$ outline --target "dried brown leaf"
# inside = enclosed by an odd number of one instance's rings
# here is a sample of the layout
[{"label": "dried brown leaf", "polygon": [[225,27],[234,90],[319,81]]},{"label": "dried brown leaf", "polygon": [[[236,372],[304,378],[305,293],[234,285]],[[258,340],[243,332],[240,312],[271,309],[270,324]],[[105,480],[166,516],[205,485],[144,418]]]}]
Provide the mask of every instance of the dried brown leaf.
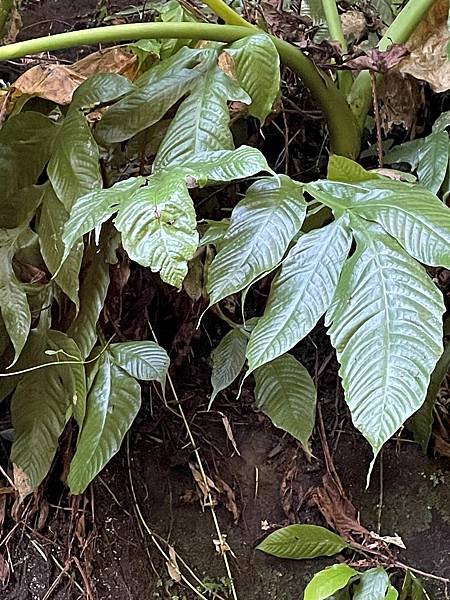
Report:
[{"label": "dried brown leaf", "polygon": [[439,435],[435,435],[434,438],[434,450],[436,453],[450,458],[450,443],[444,439],[444,438]]},{"label": "dried brown leaf", "polygon": [[411,131],[414,127],[417,119],[417,114],[425,102],[424,93],[424,84],[411,76],[400,73],[397,69],[386,73],[378,89],[378,96],[380,111],[381,124],[384,131],[387,134],[397,125],[403,126],[407,131]]},{"label": "dried brown leaf", "polygon": [[405,45],[399,44],[393,44],[387,51],[381,51],[376,48],[373,48],[351,58],[345,60],[341,67],[353,70],[368,70],[379,73],[386,73],[398,65],[405,57],[409,55],[409,51]]},{"label": "dried brown leaf", "polygon": [[233,516],[235,524],[237,524],[240,516],[240,512],[237,506],[235,494],[234,492],[227,482],[219,478],[218,477],[217,482],[219,488],[226,497],[225,505],[227,509]]},{"label": "dried brown leaf", "polygon": [[105,50],[101,50],[89,55],[70,66],[73,71],[86,78],[97,73],[114,73],[124,75],[130,79],[134,79],[137,73],[138,61],[137,56],[123,48],[119,47],[113,47]]},{"label": "dried brown leaf", "polygon": [[407,43],[410,54],[401,64],[399,68],[401,72],[410,74],[416,78],[427,81],[435,92],[443,92],[450,89],[450,62],[448,58],[447,50],[450,40],[450,35],[447,21],[449,12],[449,0],[440,0],[433,5],[431,9],[413,33]]},{"label": "dried brown leaf", "polygon": [[362,535],[369,535],[368,530],[361,525],[358,521],[356,509],[348,498],[342,494],[329,474],[325,474],[322,480],[323,486],[315,488],[312,494],[312,499],[316,504],[330,527],[331,527],[345,537],[355,533]]},{"label": "dried brown leaf", "polygon": [[236,453],[240,456],[241,456],[237,446],[229,420],[226,416],[222,414],[222,420],[227,436],[231,443]]},{"label": "dried brown leaf", "polygon": [[180,583],[181,579],[181,573],[178,566],[176,558],[177,556],[175,551],[172,546],[169,546],[169,556],[170,560],[166,561],[166,565],[170,578],[177,583]]},{"label": "dried brown leaf", "polygon": [[345,37],[354,41],[357,42],[363,38],[367,31],[367,24],[365,16],[363,12],[356,10],[350,10],[342,12],[341,16],[342,28]]},{"label": "dried brown leaf", "polygon": [[46,99],[61,105],[65,105],[70,104],[74,92],[79,85],[85,81],[86,77],[74,71],[69,67],[61,65],[50,65],[40,64],[31,68],[18,78],[14,84],[15,96],[24,94],[38,97]]},{"label": "dried brown leaf", "polygon": [[220,491],[210,477],[209,478],[206,474],[204,479],[202,474],[193,463],[190,462],[189,465],[195,481],[201,492],[203,496],[203,500],[204,504],[207,504],[209,500],[208,496],[214,491],[219,493]]},{"label": "dried brown leaf", "polygon": [[19,495],[19,500],[20,502],[33,491],[29,478],[25,471],[17,465],[13,463],[13,480]]},{"label": "dried brown leaf", "polygon": [[10,573],[10,568],[8,563],[5,559],[1,553],[0,556],[0,583],[5,586],[9,579]]}]

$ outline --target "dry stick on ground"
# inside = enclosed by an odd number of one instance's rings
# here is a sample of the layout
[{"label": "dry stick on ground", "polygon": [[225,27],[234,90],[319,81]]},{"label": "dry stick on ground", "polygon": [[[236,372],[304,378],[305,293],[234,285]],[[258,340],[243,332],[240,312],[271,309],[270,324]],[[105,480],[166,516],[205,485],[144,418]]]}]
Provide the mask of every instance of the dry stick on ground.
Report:
[{"label": "dry stick on ground", "polygon": [[[214,507],[214,501],[210,489],[208,481],[201,457],[190,427],[179,399],[170,374],[168,374],[167,379],[181,417],[183,422],[199,468],[203,483],[207,492],[206,496],[218,538],[218,550],[221,554],[223,559],[233,599],[238,600],[230,565],[228,559],[227,552],[229,548],[221,531],[217,516]],[[149,327],[155,342],[158,343],[158,341],[150,321],[148,320]]]},{"label": "dry stick on ground", "polygon": [[372,86],[373,104],[375,121],[376,125],[377,147],[378,166],[381,168],[383,167],[383,151],[382,140],[381,119],[377,89],[377,80],[376,75],[372,70],[371,72]]}]

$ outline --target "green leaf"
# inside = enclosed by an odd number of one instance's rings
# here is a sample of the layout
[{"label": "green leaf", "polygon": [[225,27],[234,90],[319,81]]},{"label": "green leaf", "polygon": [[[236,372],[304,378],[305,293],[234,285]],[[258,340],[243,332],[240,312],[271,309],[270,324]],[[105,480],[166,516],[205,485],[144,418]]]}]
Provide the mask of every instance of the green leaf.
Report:
[{"label": "green leaf", "polygon": [[389,578],[384,568],[382,567],[377,567],[364,572],[360,576],[359,583],[355,588],[353,596],[353,600],[384,600],[389,586]]},{"label": "green leaf", "polygon": [[357,575],[357,571],[350,567],[346,563],[334,565],[319,572],[314,576],[305,589],[304,596],[304,600],[324,600],[339,590],[347,586],[351,578]]},{"label": "green leaf", "polygon": [[128,94],[134,90],[135,86],[131,83],[127,77],[113,73],[97,73],[90,77],[78,87],[74,93],[70,106],[69,111],[72,112],[80,109],[84,111],[91,110],[100,104],[104,104],[112,102]]},{"label": "green leaf", "polygon": [[400,595],[400,600],[430,600],[430,597],[427,592],[424,588],[420,579],[418,578],[409,571],[407,571],[405,577]]},{"label": "green leaf", "polygon": [[88,394],[85,420],[79,436],[76,451],[71,463],[68,478],[68,484],[73,494],[81,494],[92,480],[118,451],[125,435],[132,423],[139,409],[141,401],[140,386],[135,380],[113,363],[107,351],[99,359],[98,369]]},{"label": "green leaf", "polygon": [[162,347],[155,343],[150,341],[145,341],[127,342],[112,344],[109,348],[113,361],[131,376],[140,380],[150,381],[154,380],[159,382],[164,389],[170,361],[166,351]]},{"label": "green leaf", "polygon": [[236,82],[229,78],[217,65],[217,52],[211,51],[211,55],[195,87],[189,96],[183,101],[169,127],[166,135],[160,147],[154,163],[154,169],[158,170],[174,165],[182,165],[190,160],[195,161],[198,154],[203,152],[225,150],[231,150],[235,147],[229,126],[230,119],[228,105],[228,101],[250,102],[249,98]]},{"label": "green leaf", "polygon": [[47,186],[45,185],[31,185],[12,192],[2,197],[0,205],[0,227],[8,229],[23,226],[29,223],[41,203],[44,194]]},{"label": "green leaf", "polygon": [[63,122],[54,145],[54,150],[47,167],[47,172],[55,193],[69,213],[75,201],[101,185],[101,178],[99,162],[99,150],[93,138],[85,116],[79,110],[69,111]]},{"label": "green leaf", "polygon": [[2,181],[7,182],[7,190],[9,194],[36,183],[37,179],[42,172],[51,155],[55,135],[59,128],[53,121],[41,114],[29,111],[9,118],[0,130],[0,171],[2,175]]},{"label": "green leaf", "polygon": [[248,93],[252,101],[249,112],[263,123],[271,111],[280,91],[280,61],[278,52],[271,38],[266,33],[260,33],[239,40],[226,49],[226,53],[232,57],[235,69],[235,74],[240,86]]},{"label": "green leaf", "polygon": [[92,246],[87,251],[88,260],[83,270],[80,288],[80,310],[68,330],[68,334],[78,343],[83,360],[89,356],[97,340],[97,323],[104,305],[110,281],[109,265],[115,261],[115,252],[119,243],[119,233],[109,239],[102,236],[99,250]]},{"label": "green leaf", "polygon": [[327,174],[327,178],[330,180],[342,182],[358,182],[381,178],[379,176],[364,169],[361,165],[350,159],[336,154],[332,154],[329,159]]},{"label": "green leaf", "polygon": [[378,226],[359,219],[352,222],[357,243],[356,251],[344,266],[332,306],[327,314],[327,323],[331,325],[329,333],[341,365],[340,372],[347,402],[350,408],[354,424],[363,434],[372,446],[375,458],[383,445],[396,431],[424,402],[431,372],[442,352],[442,315],[444,311],[442,296],[421,266],[407,255],[397,243]]},{"label": "green leaf", "polygon": [[274,279],[265,311],[251,335],[247,351],[247,356],[249,363],[249,372],[283,354],[293,347],[310,332],[329,307],[331,303],[341,270],[349,252],[352,238],[348,228],[348,219],[344,217],[324,227],[302,235],[284,260],[280,271]]},{"label": "green leaf", "polygon": [[369,220],[377,222],[404,247],[407,252],[422,263],[432,266],[444,266],[450,269],[450,210],[435,195],[418,185],[384,179],[356,183],[340,183],[328,181],[320,181],[307,185],[308,191],[315,197],[335,210],[345,210]]},{"label": "green leaf", "polygon": [[[343,538],[324,528],[315,525],[293,524],[278,530],[270,534],[256,548],[266,553],[280,558],[297,559],[309,559],[324,556],[333,556],[344,549],[349,545]],[[332,594],[334,590],[332,590],[328,595]]]},{"label": "green leaf", "polygon": [[[17,386],[11,402],[12,420],[15,433],[15,439],[11,452],[11,461],[25,472],[33,489],[37,488],[49,471],[58,446],[58,441],[72,410],[79,423],[84,418],[85,382],[83,365],[57,365],[56,362],[71,360],[62,354],[47,355],[38,353],[31,357],[35,364],[55,363],[55,366],[32,371],[24,375]],[[44,346],[54,351],[62,348],[76,358],[80,357],[74,342],[58,331],[48,331]]]},{"label": "green leaf", "polygon": [[227,182],[252,176],[262,171],[265,171],[274,174],[268,165],[264,156],[259,150],[244,145],[234,150],[227,150],[203,152],[196,155],[194,159],[188,162],[179,168],[189,180],[200,187],[214,183]]},{"label": "green leaf", "polygon": [[65,224],[63,238],[65,249],[62,261],[65,260],[76,243],[86,234],[94,229],[98,232],[101,225],[109,219],[118,209],[121,203],[126,199],[132,196],[145,182],[145,178],[141,177],[135,177],[117,183],[108,189],[93,191],[79,198],[73,206],[68,220]]},{"label": "green leaf", "polygon": [[[163,5],[159,10],[159,19],[163,22],[194,22],[195,20],[189,12],[176,0],[169,0],[163,4]],[[165,39],[161,41],[161,55],[163,59],[171,56],[183,46],[189,45],[190,40],[186,39]]]},{"label": "green leaf", "polygon": [[169,109],[193,88],[201,72],[196,68],[208,55],[207,51],[200,49],[181,48],[175,55],[150,68],[134,82],[135,90],[108,109],[96,128],[96,137],[104,144],[117,143],[128,139],[159,121]]},{"label": "green leaf", "polygon": [[447,171],[449,159],[449,147],[450,149],[449,137],[446,131],[438,129],[423,139],[418,139],[402,144],[391,149],[385,157],[385,162],[389,164],[391,163],[406,162],[410,164],[413,170],[416,170],[419,182],[433,193],[437,193],[441,187]]},{"label": "green leaf", "polygon": [[225,389],[234,382],[242,370],[245,363],[245,354],[248,338],[248,334],[240,328],[235,328],[230,331],[223,337],[218,345],[211,354],[212,367],[211,382],[213,390],[209,404],[211,406],[218,393]]},{"label": "green leaf", "polygon": [[316,398],[316,391],[314,383],[305,367],[291,355],[285,354],[255,370],[254,374],[256,383],[255,390],[256,405],[270,418],[274,425],[289,433],[299,441],[304,448],[308,448],[308,443],[313,431],[315,420]]},{"label": "green leaf", "polygon": [[26,342],[31,326],[31,314],[24,285],[17,278],[13,268],[12,261],[16,250],[27,243],[32,232],[28,229],[20,228],[13,229],[0,229],[0,309],[4,324],[15,350],[13,364],[16,362]]},{"label": "green leaf", "polygon": [[387,593],[385,597],[386,600],[397,600],[398,596],[398,592],[391,584],[388,589]]},{"label": "green leaf", "polygon": [[69,214],[54,192],[52,187],[49,183],[43,197],[37,228],[41,253],[49,272],[54,276],[56,272],[55,280],[58,285],[73,303],[78,307],[79,274],[83,255],[83,242],[79,241],[72,249],[61,267],[64,251],[64,243],[62,238],[64,227],[69,217]]},{"label": "green leaf", "polygon": [[290,242],[301,227],[306,211],[306,204],[303,198],[303,187],[287,177],[282,175],[276,178],[263,178],[252,185],[248,190],[245,197],[233,210],[229,227],[223,238],[219,252],[209,268],[207,288],[210,296],[210,303],[215,304],[224,298],[245,288],[263,274],[271,272],[280,262]]},{"label": "green leaf", "polygon": [[153,175],[147,181],[147,185],[132,195],[121,204],[119,213],[115,220],[116,227],[122,234],[122,243],[130,258],[155,272],[159,272],[164,281],[180,289],[188,270],[187,261],[193,257],[198,245],[198,233],[196,227],[196,216],[194,206],[183,177],[171,171]]},{"label": "green leaf", "polygon": [[219,249],[222,245],[224,236],[228,229],[230,224],[230,219],[222,219],[221,221],[205,220],[208,226],[206,231],[201,237],[200,242],[203,246],[208,244],[215,245]]}]

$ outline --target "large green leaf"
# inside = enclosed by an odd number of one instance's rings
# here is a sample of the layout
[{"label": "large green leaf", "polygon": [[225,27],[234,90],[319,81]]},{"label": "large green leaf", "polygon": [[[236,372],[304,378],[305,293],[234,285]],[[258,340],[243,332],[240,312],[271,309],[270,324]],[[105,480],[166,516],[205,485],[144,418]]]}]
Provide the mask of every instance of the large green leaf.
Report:
[{"label": "large green leaf", "polygon": [[409,163],[413,169],[417,172],[418,179],[421,184],[432,192],[437,193],[441,187],[446,174],[449,162],[449,147],[450,149],[449,137],[446,131],[439,129],[423,139],[417,139],[397,146],[390,150],[385,157],[385,162],[389,164],[403,162]]},{"label": "large green leaf", "polygon": [[42,172],[51,155],[54,138],[59,128],[53,121],[41,114],[29,111],[9,118],[0,130],[0,168],[1,180],[4,185],[2,193],[10,194],[22,188],[35,184],[39,176]]},{"label": "large green leaf", "polygon": [[213,244],[218,250],[223,245],[224,237],[229,227],[230,223],[230,219],[223,219],[219,221],[210,220],[206,220],[207,225],[207,229],[201,237],[200,241],[202,245]]},{"label": "large green leaf", "polygon": [[169,109],[193,88],[197,81],[201,71],[197,67],[208,55],[208,51],[200,49],[181,48],[175,55],[152,67],[135,81],[135,90],[108,109],[96,128],[96,136],[103,144],[120,142],[128,139],[159,121]]},{"label": "large green leaf", "polygon": [[218,345],[213,351],[211,355],[212,367],[211,381],[213,388],[209,406],[211,406],[218,393],[225,389],[235,381],[242,369],[245,363],[245,352],[248,340],[248,334],[240,328],[234,328],[223,337]]},{"label": "large green leaf", "polygon": [[388,575],[383,567],[378,567],[368,570],[361,574],[358,585],[355,588],[353,596],[353,600],[384,600],[389,586],[389,579]]},{"label": "large green leaf", "polygon": [[228,100],[246,102],[251,101],[239,86],[218,67],[216,51],[211,51],[211,55],[195,87],[189,96],[183,101],[170,125],[166,135],[160,147],[154,163],[154,169],[158,170],[173,165],[183,165],[186,161],[194,160],[197,154],[209,151],[230,150],[234,148],[233,140],[229,126]]},{"label": "large green leaf", "polygon": [[324,600],[328,598],[338,591],[347,586],[352,577],[356,576],[358,572],[343,562],[342,564],[336,564],[317,573],[308,584],[304,592],[304,600]]},{"label": "large green leaf", "polygon": [[[169,0],[160,7],[155,7],[159,12],[159,19],[163,22],[193,22],[194,19],[190,13],[176,0]],[[161,41],[161,54],[162,58],[169,57],[180,49],[181,47],[189,44],[191,40],[183,39],[165,39]]]},{"label": "large green leaf", "polygon": [[78,306],[79,273],[83,254],[83,244],[81,240],[75,244],[64,263],[61,265],[64,254],[64,243],[62,237],[65,224],[69,218],[69,214],[54,192],[52,187],[49,183],[43,197],[37,228],[41,253],[47,267],[51,274],[55,275],[55,281],[65,294]]},{"label": "large green leaf", "polygon": [[332,556],[346,548],[348,544],[343,538],[324,528],[315,525],[293,524],[278,530],[268,535],[256,548],[266,553],[280,558],[297,559],[309,559],[324,556]]},{"label": "large green leaf", "polygon": [[248,93],[252,101],[249,110],[250,114],[258,118],[263,124],[280,92],[280,61],[278,52],[271,38],[266,33],[259,33],[239,40],[226,49],[227,53],[232,56],[237,79],[242,88]]},{"label": "large green leaf", "polygon": [[450,267],[450,210],[435,195],[418,185],[383,178],[356,183],[349,183],[329,181],[320,181],[306,185],[309,192],[325,204],[338,211],[345,209],[368,220],[376,221],[403,246],[410,255],[427,265]]},{"label": "large green leaf", "polygon": [[57,196],[69,213],[75,201],[89,192],[100,186],[102,181],[99,163],[99,149],[93,137],[86,118],[80,110],[70,110],[63,121],[54,144],[54,149],[47,168],[48,175],[54,190]]},{"label": "large green leaf", "polygon": [[89,193],[79,198],[73,206],[68,220],[65,224],[63,238],[65,249],[63,260],[65,260],[76,243],[87,233],[96,229],[98,238],[99,227],[105,222],[117,211],[120,205],[125,199],[129,198],[144,184],[145,180],[142,176],[125,180],[117,183],[110,188],[104,190],[100,189]]},{"label": "large green leaf", "polygon": [[114,362],[131,376],[137,379],[149,381],[154,380],[159,382],[164,389],[170,361],[166,351],[162,347],[155,343],[150,341],[135,341],[112,344],[109,349]]},{"label": "large green leaf", "polygon": [[25,472],[31,488],[35,489],[48,473],[58,446],[58,440],[72,411],[80,424],[84,416],[85,396],[85,381],[83,365],[56,365],[57,362],[70,360],[65,354],[54,353],[62,349],[76,359],[80,358],[76,345],[63,333],[56,331],[48,331],[46,339],[42,343],[42,348],[46,347],[54,352],[52,355],[38,353],[30,357],[36,364],[55,363],[53,366],[31,371],[22,377],[14,393],[11,404],[12,420],[15,433],[15,439],[11,452],[11,461]]},{"label": "large green leaf", "polygon": [[356,251],[343,268],[332,306],[327,314],[327,321],[331,326],[329,332],[341,366],[340,372],[347,402],[355,425],[370,443],[376,456],[384,443],[424,402],[431,373],[442,351],[442,315],[445,309],[441,295],[422,267],[402,250],[400,246],[377,225],[356,218],[352,221],[357,243]]},{"label": "large green leaf", "polygon": [[18,190],[14,190],[1,198],[0,209],[0,227],[9,229],[19,227],[25,225],[30,222],[41,202],[47,186],[45,185],[30,185]]},{"label": "large green leaf", "polygon": [[260,179],[249,188],[245,197],[233,210],[230,224],[222,240],[220,251],[211,264],[208,274],[208,289],[211,304],[215,304],[227,296],[247,287],[262,274],[271,272],[280,262],[290,242],[301,227],[306,211],[306,204],[303,198],[303,189],[301,185],[293,181],[288,177],[282,175],[278,177]]},{"label": "large green leaf", "polygon": [[289,433],[299,441],[304,448],[308,448],[308,443],[313,431],[315,420],[316,398],[316,391],[314,383],[306,368],[291,355],[285,354],[255,370],[255,397],[257,406],[270,418],[274,425]]},{"label": "large green leaf", "polygon": [[0,309],[4,324],[15,350],[13,364],[16,362],[26,342],[31,325],[31,314],[24,285],[17,278],[12,265],[12,260],[16,250],[27,243],[32,234],[31,230],[22,228],[0,229]]},{"label": "large green leaf", "polygon": [[171,171],[153,175],[141,189],[123,202],[114,223],[122,235],[122,243],[130,258],[143,266],[150,267],[153,272],[160,272],[162,280],[180,289],[188,270],[187,261],[193,257],[198,245],[198,233],[196,227],[196,216],[194,207],[183,177]]},{"label": "large green leaf", "polygon": [[251,371],[283,354],[294,346],[309,333],[331,304],[340,273],[349,251],[352,238],[348,228],[348,219],[344,217],[324,227],[301,236],[284,261],[280,270],[273,282],[265,311],[251,335],[247,352],[250,372]]},{"label": "large green leaf", "polygon": [[79,437],[76,451],[71,463],[68,478],[68,484],[73,495],[82,493],[93,479],[119,449],[125,435],[132,423],[139,409],[141,401],[140,387],[134,378],[130,376],[113,362],[108,352],[104,352],[99,359],[100,363],[87,397],[86,415]]}]

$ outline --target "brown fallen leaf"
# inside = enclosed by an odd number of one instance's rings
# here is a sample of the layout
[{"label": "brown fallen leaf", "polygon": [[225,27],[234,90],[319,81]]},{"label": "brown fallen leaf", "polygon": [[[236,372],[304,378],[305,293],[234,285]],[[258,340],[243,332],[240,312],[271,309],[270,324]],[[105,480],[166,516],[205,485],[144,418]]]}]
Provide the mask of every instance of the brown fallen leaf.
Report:
[{"label": "brown fallen leaf", "polygon": [[356,509],[348,498],[344,495],[340,491],[329,474],[324,474],[322,481],[322,486],[314,489],[311,496],[328,524],[330,526],[345,537],[354,534],[369,535],[369,531],[359,523]]},{"label": "brown fallen leaf", "polygon": [[349,10],[343,12],[340,16],[342,24],[342,27],[345,38],[357,42],[361,40],[365,35],[367,31],[367,24],[365,14],[358,10]]},{"label": "brown fallen leaf", "polygon": [[228,511],[232,514],[234,519],[234,523],[237,524],[240,516],[240,512],[237,506],[236,500],[234,492],[227,482],[219,478],[217,481],[218,486],[221,491],[226,497],[225,505]]},{"label": "brown fallen leaf", "polygon": [[0,555],[0,582],[2,585],[6,585],[9,579],[10,573],[10,568],[8,563],[5,559],[1,553]]},{"label": "brown fallen leaf", "polygon": [[405,45],[399,44],[393,44],[387,51],[381,51],[376,48],[373,48],[345,60],[340,67],[341,69],[362,70],[368,70],[379,73],[386,73],[398,65],[405,57],[409,55],[409,51]]},{"label": "brown fallen leaf", "polygon": [[173,547],[169,545],[169,559],[171,560],[166,561],[166,565],[170,578],[177,583],[181,583],[181,573],[177,563],[177,556],[175,551]]},{"label": "brown fallen leaf", "polygon": [[77,73],[87,78],[92,75],[98,73],[114,73],[123,75],[132,80],[136,77],[137,73],[138,63],[137,56],[125,49],[117,46],[107,49],[98,51],[89,55],[73,64],[70,68]]},{"label": "brown fallen leaf", "polygon": [[[205,474],[206,482],[202,475],[202,474],[193,463],[190,462],[189,465],[195,481],[203,496],[203,503],[205,506],[209,504],[209,496],[214,492],[220,493],[220,491],[210,477]],[[213,503],[216,504],[217,503],[213,498]]]},{"label": "brown fallen leaf", "polygon": [[20,95],[36,96],[62,105],[70,104],[74,92],[82,82],[87,78],[68,67],[61,65],[53,65],[39,64],[28,70],[17,79],[13,86],[15,99]]},{"label": "brown fallen leaf", "polygon": [[236,443],[231,426],[231,425],[227,416],[220,413],[222,417],[222,421],[228,438],[232,444],[233,448],[238,455],[241,456]]},{"label": "brown fallen leaf", "polygon": [[444,439],[444,438],[439,435],[435,435],[434,438],[434,450],[436,453],[450,458],[450,443]]},{"label": "brown fallen leaf", "polygon": [[425,102],[424,91],[424,84],[411,76],[400,72],[395,69],[385,74],[378,88],[378,96],[380,111],[381,124],[383,131],[387,134],[397,125],[403,126],[408,131],[412,131],[415,126],[418,114]]},{"label": "brown fallen leaf", "polygon": [[447,52],[450,41],[450,34],[448,26],[449,0],[440,0],[434,4],[424,20],[423,19],[410,38],[406,45],[410,52],[409,56],[400,64],[399,69],[402,73],[408,73],[416,78],[429,82],[434,92],[443,92],[450,89],[450,63]]},{"label": "brown fallen leaf", "polygon": [[13,463],[13,478],[19,497],[20,502],[33,491],[29,478],[25,471],[17,465]]}]

